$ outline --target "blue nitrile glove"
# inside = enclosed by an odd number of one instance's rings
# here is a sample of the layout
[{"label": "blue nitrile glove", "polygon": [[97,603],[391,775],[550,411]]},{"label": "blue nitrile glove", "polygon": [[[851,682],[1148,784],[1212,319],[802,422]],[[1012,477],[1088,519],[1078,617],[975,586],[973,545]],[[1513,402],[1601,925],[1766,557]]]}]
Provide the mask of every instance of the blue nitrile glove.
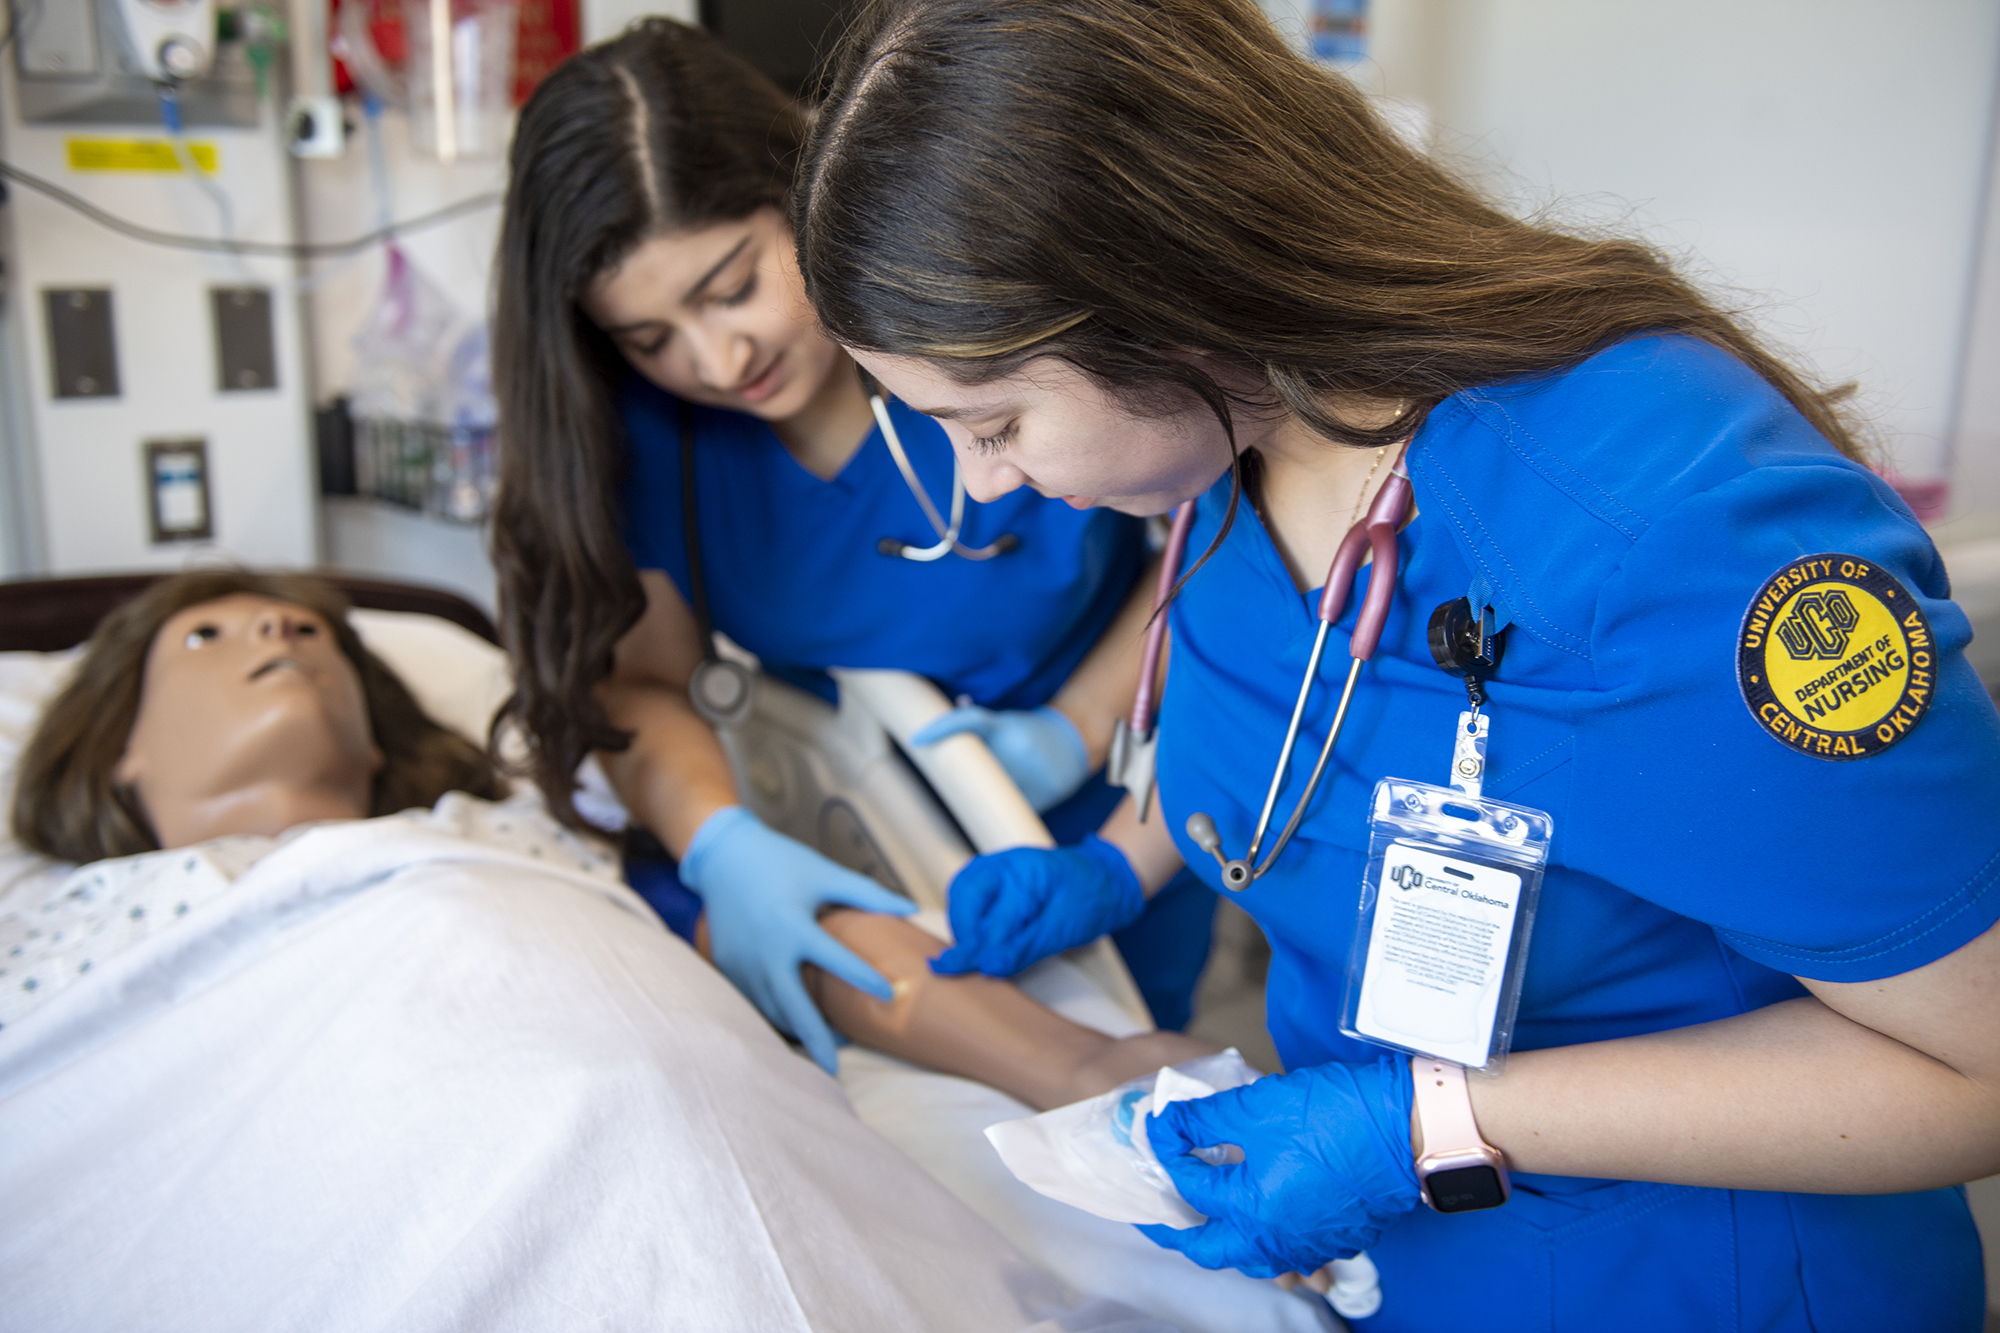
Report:
[{"label": "blue nitrile glove", "polygon": [[836,1039],[809,996],[798,969],[807,962],[881,1001],[892,998],[892,988],[878,972],[816,924],[820,908],[837,905],[902,916],[916,910],[913,903],[791,838],[770,829],[742,806],[717,810],[698,829],[679,865],[682,882],[702,896],[715,964],[772,1023],[797,1038],[823,1070],[836,1071]]},{"label": "blue nitrile glove", "polygon": [[1030,710],[992,710],[962,701],[959,705],[911,735],[912,745],[926,746],[956,734],[970,733],[981,737],[1037,813],[1060,804],[1090,777],[1093,767],[1085,741],[1073,722],[1057,708],[1048,705]]},{"label": "blue nitrile glove", "polygon": [[948,915],[955,943],[930,963],[933,971],[944,976],[973,972],[1009,977],[1046,957],[1088,943],[1137,919],[1147,906],[1143,888],[1122,850],[1093,833],[1074,846],[1059,848],[1015,848],[976,857],[957,873],[948,889]]},{"label": "blue nitrile glove", "polygon": [[[1186,1201],[1210,1220],[1185,1231],[1159,1225],[1140,1226],[1146,1236],[1208,1268],[1234,1268],[1257,1278],[1316,1271],[1326,1263],[1372,1246],[1388,1223],[1420,1205],[1409,1125],[1413,1092],[1408,1059],[1385,1054],[1369,1063],[1312,1066],[1198,1099],[1170,1103],[1146,1122],[1151,1147]],[[1193,1151],[1226,1143],[1241,1148],[1244,1160],[1234,1165],[1207,1165]]]}]

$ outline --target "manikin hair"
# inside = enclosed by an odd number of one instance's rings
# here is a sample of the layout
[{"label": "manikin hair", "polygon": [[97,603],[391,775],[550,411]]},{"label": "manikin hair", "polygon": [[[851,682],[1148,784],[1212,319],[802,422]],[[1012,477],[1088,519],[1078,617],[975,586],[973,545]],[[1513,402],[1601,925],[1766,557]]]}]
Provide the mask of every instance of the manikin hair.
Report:
[{"label": "manikin hair", "polygon": [[356,668],[375,744],[385,758],[371,790],[372,815],[432,804],[453,789],[492,799],[505,793],[487,752],[430,717],[395,673],[367,650],[346,618],[347,604],[328,583],[306,576],[218,567],[164,577],[110,613],[95,630],[70,681],[46,707],[18,765],[11,820],[16,839],[40,853],[77,863],[156,850],[161,845],[136,794],[114,777],[139,713],[148,655],[162,624],[181,611],[240,593],[274,599],[314,612],[329,624],[338,648]]}]

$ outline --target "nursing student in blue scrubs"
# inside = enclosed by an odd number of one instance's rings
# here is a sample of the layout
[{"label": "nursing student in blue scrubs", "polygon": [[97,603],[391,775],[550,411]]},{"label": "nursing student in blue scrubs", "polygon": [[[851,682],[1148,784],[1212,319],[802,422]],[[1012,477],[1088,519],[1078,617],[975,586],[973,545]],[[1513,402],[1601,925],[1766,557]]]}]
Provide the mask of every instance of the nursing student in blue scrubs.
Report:
[{"label": "nursing student in blue scrubs", "polygon": [[[1399,141],[1348,83],[1294,56],[1245,0],[902,0],[854,29],[808,148],[795,218],[806,285],[830,332],[906,403],[941,414],[982,500],[1029,485],[1145,514],[1196,501],[1187,575],[1172,602],[1154,817],[1123,810],[1079,846],[979,857],[952,886],[954,945],[933,967],[1003,975],[1125,922],[1185,863],[1223,893],[1220,862],[1187,834],[1190,815],[1209,815],[1226,856],[1247,849],[1305,670],[1330,557],[1403,460],[1414,494],[1380,647],[1364,670],[1327,776],[1270,871],[1234,895],[1271,939],[1268,1019],[1287,1073],[1168,1108],[1146,1123],[1152,1147],[1205,1224],[1147,1232],[1202,1264],[1272,1275],[1365,1249],[1380,1269],[1383,1307],[1356,1327],[1402,1330],[1978,1330],[1983,1311],[1980,1247],[1958,1183],[2000,1167],[2000,720],[1962,654],[1970,632],[1927,536],[1863,454],[1837,403],[1640,244],[1573,236],[1506,215]],[[1547,813],[1554,829],[1509,1057],[1497,1075],[1464,1077],[1341,1032],[1378,779],[1445,781],[1469,687],[1435,663],[1426,632],[1434,609],[1456,601],[1491,610],[1504,647],[1485,687],[1487,796]],[[1382,564],[1361,571],[1323,662],[1274,828],[1301,794],[1347,673],[1357,606]],[[1420,1190],[1418,1156],[1461,1149],[1482,1195]],[[926,207],[873,225],[901,197]]]},{"label": "nursing student in blue scrubs", "polygon": [[[980,733],[1059,838],[1075,839],[1103,820],[1118,796],[1096,773],[1135,687],[1148,597],[1144,535],[1138,520],[1026,493],[967,510],[962,545],[996,550],[990,559],[907,560],[889,546],[930,547],[937,535],[883,443],[855,364],[819,331],[800,289],[785,205],[804,128],[804,112],[700,29],[649,19],[560,66],[523,107],[514,140],[499,263],[495,382],[501,407],[502,471],[493,535],[503,629],[519,671],[508,713],[529,739],[531,772],[555,811],[573,820],[576,769],[595,752],[629,812],[679,862],[635,864],[633,882],[683,930],[705,911],[717,963],[763,1012],[830,1068],[834,1040],[799,978],[805,962],[885,995],[887,984],[815,923],[829,905],[904,912],[907,902],[760,823],[743,804],[713,728],[689,706],[688,679],[704,653],[683,505],[692,509],[711,624],[779,675],[831,695],[825,666],[900,668],[927,676],[965,703],[919,740],[963,730]],[[1214,900],[1191,878],[1118,941],[1161,1026],[1182,1026],[1207,949]],[[949,512],[953,455],[937,424],[894,402],[887,406],[923,487]],[[684,496],[685,449],[692,448],[693,496]]]}]

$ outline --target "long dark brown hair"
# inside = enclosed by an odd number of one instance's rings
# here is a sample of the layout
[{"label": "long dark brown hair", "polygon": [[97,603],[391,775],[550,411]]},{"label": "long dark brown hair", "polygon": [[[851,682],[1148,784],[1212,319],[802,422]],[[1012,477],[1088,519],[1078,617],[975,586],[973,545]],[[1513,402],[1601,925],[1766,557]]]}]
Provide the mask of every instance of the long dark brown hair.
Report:
[{"label": "long dark brown hair", "polygon": [[357,670],[375,744],[385,757],[371,790],[371,814],[380,815],[432,804],[453,789],[492,799],[505,793],[487,752],[430,717],[395,673],[365,647],[346,619],[347,604],[329,584],[307,576],[219,568],[186,572],[159,580],[109,614],[94,632],[71,680],[46,707],[18,765],[11,821],[16,837],[26,846],[59,859],[79,863],[159,849],[158,839],[135,793],[114,778],[138,714],[149,650],[162,624],[181,610],[240,593],[269,598],[311,610],[329,624],[338,647]]},{"label": "long dark brown hair", "polygon": [[[928,358],[967,384],[1007,376],[1032,357],[1055,356],[1135,402],[1195,394],[1225,418],[1226,394],[1192,352],[1231,368],[1331,441],[1374,447],[1404,438],[1447,396],[1509,377],[1567,367],[1634,333],[1679,330],[1729,350],[1753,367],[1847,455],[1866,452],[1838,406],[1844,394],[1810,384],[1643,243],[1570,234],[1508,215],[1396,136],[1352,84],[1293,53],[1249,0],[880,0],[850,28],[802,163],[794,220],[808,292],[830,334],[851,348]],[[1345,398],[1408,404],[1388,423],[1343,421],[1334,405]]]},{"label": "long dark brown hair", "polygon": [[578,304],[591,283],[653,236],[745,218],[765,207],[785,208],[805,130],[805,114],[767,79],[700,30],[667,19],[648,19],[567,61],[542,83],[521,111],[510,153],[510,177],[499,249],[494,381],[499,405],[500,471],[492,537],[502,637],[516,665],[516,688],[494,724],[514,719],[528,741],[527,771],[559,818],[576,827],[574,771],[591,751],[624,749],[630,735],[613,727],[594,691],[611,671],[616,643],[644,612],[644,596],[624,540],[617,492],[626,472],[627,445],[612,397],[624,361]]}]

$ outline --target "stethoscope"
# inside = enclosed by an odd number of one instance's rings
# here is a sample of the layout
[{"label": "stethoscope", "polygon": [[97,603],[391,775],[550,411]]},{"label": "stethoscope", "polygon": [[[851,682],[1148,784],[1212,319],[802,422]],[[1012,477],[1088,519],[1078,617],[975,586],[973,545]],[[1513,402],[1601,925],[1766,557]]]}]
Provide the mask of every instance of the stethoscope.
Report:
[{"label": "stethoscope", "polygon": [[960,541],[967,495],[962,468],[954,452],[952,474],[952,497],[949,523],[943,519],[911,463],[889,412],[885,396],[873,380],[864,373],[862,379],[872,411],[884,441],[909,492],[916,501],[938,540],[930,545],[921,547],[889,537],[880,538],[876,547],[882,554],[918,562],[931,562],[953,553],[970,560],[984,561],[1017,549],[1021,544],[1018,536],[1008,532],[983,547],[968,547]]},{"label": "stethoscope", "polygon": [[[1406,446],[1398,451],[1390,474],[1364,516],[1350,527],[1333,557],[1317,610],[1318,628],[1272,777],[1246,854],[1239,859],[1226,856],[1213,817],[1199,811],[1189,816],[1185,828],[1191,840],[1220,863],[1224,887],[1241,892],[1269,871],[1298,828],[1323,776],[1345,722],[1362,667],[1378,646],[1394,594],[1399,566],[1397,535],[1413,514],[1413,491],[1403,464]],[[1151,794],[1156,746],[1154,684],[1166,630],[1165,600],[1182,561],[1196,503],[1187,500],[1175,512],[1142,664],[1142,673],[1131,716],[1116,725],[1111,754],[1111,781],[1132,791],[1143,820]],[[1341,617],[1364,554],[1372,555],[1374,568],[1350,641],[1351,661],[1333,719],[1308,780],[1275,842],[1264,850],[1280,791],[1290,771],[1304,714],[1317,683],[1319,667],[1330,630]]]},{"label": "stethoscope", "polygon": [[[685,399],[678,399],[678,421],[682,488],[682,526],[694,613],[705,656],[690,676],[688,696],[698,715],[718,730],[740,724],[751,709],[754,675],[745,664],[722,656],[711,618],[704,567],[700,557],[693,408]],[[939,540],[923,547],[885,536],[875,544],[882,555],[926,564],[950,554],[982,562],[1018,549],[1023,543],[1018,535],[1006,532],[987,545],[972,548],[961,541],[966,495],[962,469],[954,453],[950,522],[944,520],[910,461],[879,386],[863,374],[863,386],[884,441],[905,484]]]}]

